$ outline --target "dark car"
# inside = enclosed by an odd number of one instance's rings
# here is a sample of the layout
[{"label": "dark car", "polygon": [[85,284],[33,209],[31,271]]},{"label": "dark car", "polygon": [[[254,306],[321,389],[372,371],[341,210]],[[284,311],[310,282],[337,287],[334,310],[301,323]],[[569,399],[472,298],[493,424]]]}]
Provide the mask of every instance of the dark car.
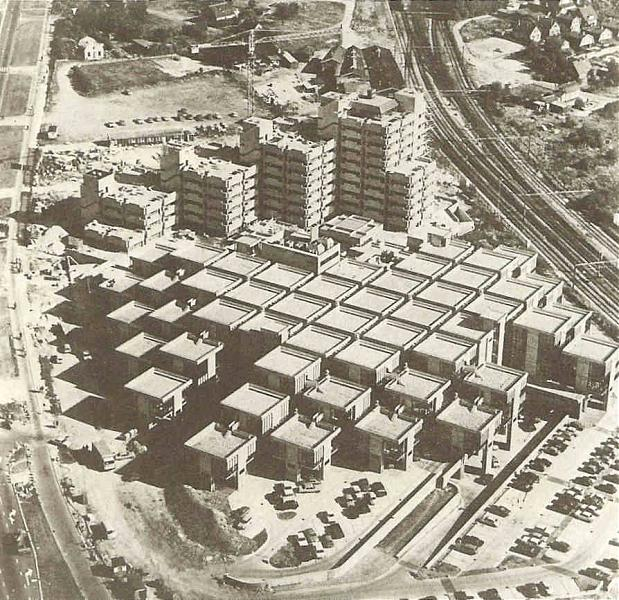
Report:
[{"label": "dark car", "polygon": [[547,467],[551,466],[552,464],[552,462],[548,459],[544,457],[538,457],[536,460]]},{"label": "dark car", "polygon": [[619,474],[614,473],[610,473],[603,476],[603,480],[619,485]]},{"label": "dark car", "polygon": [[527,466],[532,469],[539,472],[543,472],[546,468],[545,466],[538,461],[533,460],[528,463]]},{"label": "dark car", "polygon": [[453,549],[464,554],[471,555],[472,555],[476,554],[477,550],[478,549],[474,546],[470,545],[467,544],[457,543],[453,545]]},{"label": "dark car", "polygon": [[570,545],[566,542],[558,540],[555,540],[549,543],[550,548],[556,551],[561,552],[568,552],[570,549]]},{"label": "dark car", "polygon": [[464,535],[456,541],[463,544],[471,545],[476,547],[480,547],[484,544],[484,540],[472,535]]},{"label": "dark car", "polygon": [[507,507],[499,505],[490,505],[487,510],[491,513],[499,516],[504,517],[508,516],[510,514],[510,510]]},{"label": "dark car", "polygon": [[542,448],[543,452],[552,456],[558,456],[559,452],[559,451],[556,447],[552,446],[546,446]]},{"label": "dark car", "polygon": [[619,568],[619,561],[615,558],[605,558],[600,560],[596,563],[603,567],[613,571],[617,571]]},{"label": "dark car", "polygon": [[609,579],[609,575],[600,569],[596,567],[589,567],[579,571],[579,573],[586,576],[594,579],[603,581]]},{"label": "dark car", "polygon": [[595,489],[608,494],[615,494],[617,490],[616,486],[611,483],[608,482],[604,482],[599,484],[595,486]]},{"label": "dark car", "polygon": [[584,486],[590,486],[595,482],[592,478],[584,476],[578,476],[573,480],[576,484]]},{"label": "dark car", "polygon": [[579,431],[583,431],[584,428],[583,427],[578,421],[571,421],[567,424],[571,427],[578,430]]}]

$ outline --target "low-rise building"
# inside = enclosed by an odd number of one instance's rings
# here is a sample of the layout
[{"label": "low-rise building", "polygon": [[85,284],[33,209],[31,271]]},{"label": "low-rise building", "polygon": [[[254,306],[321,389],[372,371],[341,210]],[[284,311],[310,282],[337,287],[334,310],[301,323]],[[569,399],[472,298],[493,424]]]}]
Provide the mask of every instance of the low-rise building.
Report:
[{"label": "low-rise building", "polygon": [[437,433],[442,441],[450,450],[453,457],[464,458],[481,455],[481,470],[484,475],[492,470],[493,445],[496,431],[500,424],[501,415],[499,411],[492,410],[481,405],[481,399],[468,402],[457,398],[443,409],[436,417],[436,425]]},{"label": "low-rise building", "polygon": [[212,268],[234,276],[248,280],[269,267],[271,263],[270,261],[259,257],[237,252],[231,252],[223,256],[211,264]]},{"label": "low-rise building", "polygon": [[94,61],[103,59],[105,56],[105,50],[104,45],[93,38],[89,36],[84,36],[78,42],[78,46],[82,59],[88,61]]},{"label": "low-rise building", "polygon": [[233,344],[228,342],[233,342],[236,330],[244,323],[257,314],[257,310],[247,305],[223,298],[218,298],[194,312],[192,316],[192,323],[190,331],[194,333],[208,332],[210,337],[224,342],[226,346],[226,351],[231,351]]},{"label": "low-rise building", "polygon": [[181,244],[166,258],[174,269],[182,269],[188,276],[196,273],[218,260],[228,253],[226,249],[196,241],[191,241]]},{"label": "low-rise building", "polygon": [[544,290],[543,286],[524,279],[502,278],[487,290],[486,296],[510,300],[515,300],[527,308],[539,307],[544,297]]},{"label": "low-rise building", "polygon": [[451,385],[451,380],[413,369],[406,365],[385,385],[385,398],[392,407],[403,406],[407,413],[422,418],[434,415],[441,411],[445,401],[447,393]]},{"label": "low-rise building", "polygon": [[316,415],[310,418],[295,414],[273,431],[269,437],[273,461],[278,465],[282,476],[287,480],[296,481],[300,479],[322,479],[326,468],[331,464],[332,456],[335,452],[334,441],[340,432],[340,428],[322,420],[321,415]]},{"label": "low-rise building", "polygon": [[390,318],[384,318],[362,335],[363,339],[369,340],[383,345],[388,347],[392,347],[400,352],[400,361],[401,365],[409,361],[410,357],[410,351],[422,340],[428,335],[428,331],[416,325]]},{"label": "low-rise building", "polygon": [[251,365],[258,359],[281,344],[285,344],[292,337],[304,327],[303,322],[294,318],[267,312],[261,312],[239,326],[238,330],[239,340],[239,347],[242,364]]},{"label": "low-rise building", "polygon": [[297,292],[293,292],[270,307],[271,312],[298,319],[307,324],[314,321],[324,314],[330,309],[331,305],[328,301],[313,297]]},{"label": "low-rise building", "polygon": [[207,304],[217,297],[221,296],[237,287],[243,282],[242,278],[234,275],[212,269],[207,267],[184,279],[181,284],[182,290],[182,294],[186,297],[190,297],[195,298],[201,306]]},{"label": "low-rise building", "polygon": [[211,423],[186,441],[184,446],[188,464],[187,471],[194,483],[198,486],[212,491],[217,487],[231,487],[237,489],[242,485],[243,477],[247,472],[247,468],[255,456],[256,448],[256,437],[239,430]]},{"label": "low-rise building", "polygon": [[314,354],[321,357],[324,366],[328,360],[353,341],[351,337],[342,332],[310,324],[302,329],[288,340],[287,345],[291,347],[300,349]]},{"label": "low-rise building", "polygon": [[286,291],[280,287],[265,283],[258,282],[254,280],[249,280],[238,286],[226,293],[224,297],[242,303],[264,310],[286,296]]},{"label": "low-rise building", "polygon": [[415,298],[406,303],[392,314],[391,318],[407,322],[411,324],[419,326],[431,332],[435,331],[445,322],[451,317],[452,311],[447,307],[438,305],[431,302],[423,302]]},{"label": "low-rise building", "polygon": [[302,392],[310,382],[318,379],[321,371],[321,359],[313,354],[286,346],[279,346],[270,352],[257,360],[254,364],[253,376],[256,382],[272,389],[294,396]]},{"label": "low-rise building", "polygon": [[125,381],[132,379],[148,369],[151,366],[159,366],[159,358],[158,349],[165,344],[165,340],[145,333],[141,332],[116,347],[115,352],[117,360],[114,361],[114,368],[120,380]]},{"label": "low-rise building", "polygon": [[414,448],[418,442],[417,437],[423,426],[423,421],[396,411],[377,406],[354,426],[358,434],[359,451],[363,458],[362,459],[370,470],[381,472],[387,468],[406,470],[411,466],[414,458]]},{"label": "low-rise building", "polygon": [[339,242],[342,247],[346,249],[356,246],[363,246],[375,240],[382,227],[372,219],[357,215],[347,215],[341,214],[330,218],[327,222],[322,225],[320,230],[321,234],[330,237]]},{"label": "low-rise building", "polygon": [[484,291],[499,279],[499,274],[495,272],[482,268],[470,265],[466,263],[456,265],[441,277],[441,281],[473,290],[478,294]]},{"label": "low-rise building", "polygon": [[440,279],[451,267],[451,262],[447,260],[438,257],[413,253],[396,264],[394,268],[400,271],[404,271],[408,273],[434,281]]},{"label": "low-rise building", "polygon": [[419,254],[431,256],[447,260],[454,264],[458,264],[464,261],[468,256],[474,252],[475,248],[471,243],[460,239],[443,238],[435,241],[431,239],[423,242],[415,249]]},{"label": "low-rise building", "polygon": [[151,305],[156,308],[160,307],[169,302],[177,299],[181,297],[180,283],[185,273],[181,270],[162,270],[140,282],[136,288],[136,296],[140,301]]},{"label": "low-rise building", "polygon": [[408,300],[412,299],[414,296],[427,286],[429,282],[426,278],[404,271],[390,269],[371,282],[370,287],[399,294]]},{"label": "low-rise building", "polygon": [[90,296],[94,287],[97,298],[96,307],[103,312],[108,312],[118,308],[130,301],[137,299],[136,291],[138,286],[143,280],[143,278],[130,272],[112,265],[103,272],[101,280],[97,283],[91,278],[86,282],[87,290]]},{"label": "low-rise building", "polygon": [[130,406],[134,410],[136,427],[141,430],[146,430],[152,428],[162,421],[169,420],[181,412],[185,404],[185,393],[192,383],[191,379],[155,367],[151,367],[125,384],[124,388],[129,397]]},{"label": "low-rise building", "polygon": [[322,413],[327,421],[343,428],[357,421],[369,410],[371,403],[371,388],[335,377],[328,372],[324,376],[313,383],[304,391],[298,402],[299,408],[306,414]]},{"label": "low-rise building", "polygon": [[439,332],[433,332],[411,350],[411,364],[417,369],[443,377],[450,378],[462,372],[468,366],[477,364],[478,349],[475,342],[455,337]]},{"label": "low-rise building", "polygon": [[119,344],[125,341],[144,330],[144,325],[145,317],[153,311],[153,307],[134,301],[130,301],[111,312],[106,315],[107,334],[113,343]]},{"label": "low-rise building", "polygon": [[358,285],[352,282],[337,277],[324,274],[320,274],[300,287],[299,291],[310,296],[323,299],[337,305],[353,294],[358,289]]},{"label": "low-rise building", "polygon": [[[470,256],[465,259],[464,264],[492,271],[499,274],[501,278],[518,278],[522,273],[529,272],[533,269],[535,262],[531,263],[531,257],[535,255],[526,251],[521,252],[513,248],[501,246],[494,250],[482,247],[478,248]],[[523,265],[528,264],[523,271]]]},{"label": "low-rise building", "polygon": [[295,235],[278,242],[265,242],[260,245],[260,252],[263,257],[278,263],[311,271],[316,274],[323,273],[340,262],[340,245],[332,239],[327,237],[320,237],[314,240],[311,233],[307,234],[295,233]]},{"label": "low-rise building", "polygon": [[332,370],[335,375],[366,386],[374,386],[386,379],[388,375],[396,370],[400,362],[400,353],[393,348],[372,342],[368,340],[361,339],[355,341],[332,357]]},{"label": "low-rise building", "polygon": [[168,267],[168,256],[175,250],[176,246],[168,240],[160,240],[160,241],[148,243],[143,247],[131,253],[130,257],[131,261],[131,269],[134,274],[143,278],[149,277]]},{"label": "low-rise building", "polygon": [[362,310],[378,316],[383,316],[391,313],[405,302],[405,298],[401,295],[397,293],[372,287],[363,287],[343,302],[344,306]]},{"label": "low-rise building", "polygon": [[467,311],[463,311],[457,313],[447,321],[440,327],[440,331],[454,337],[474,342],[477,347],[477,355],[475,361],[478,365],[492,360],[495,348],[495,331],[493,327],[475,314]]},{"label": "low-rise building", "polygon": [[145,330],[166,340],[170,340],[186,330],[190,325],[191,314],[196,307],[196,299],[192,298],[185,300],[173,300],[154,310],[145,318]]},{"label": "low-rise building", "polygon": [[461,310],[467,306],[477,295],[475,291],[461,286],[449,284],[442,281],[435,281],[416,295],[417,300],[443,306],[454,312]]},{"label": "low-rise building", "polygon": [[238,423],[238,428],[259,438],[263,437],[279,426],[282,422],[288,418],[290,410],[290,397],[286,394],[282,393],[251,383],[246,383],[223,399],[221,403],[221,420],[225,423]]},{"label": "low-rise building", "polygon": [[313,278],[313,273],[307,270],[278,263],[274,263],[265,270],[252,277],[254,281],[277,286],[289,292],[298,289]]},{"label": "low-rise building", "polygon": [[363,286],[375,279],[385,270],[385,267],[359,261],[349,258],[344,258],[335,265],[326,271],[327,274],[338,277],[347,281]]},{"label": "low-rise building", "polygon": [[355,308],[344,306],[336,306],[316,321],[316,325],[332,329],[357,338],[362,335],[376,323],[378,322],[379,318],[376,314]]}]

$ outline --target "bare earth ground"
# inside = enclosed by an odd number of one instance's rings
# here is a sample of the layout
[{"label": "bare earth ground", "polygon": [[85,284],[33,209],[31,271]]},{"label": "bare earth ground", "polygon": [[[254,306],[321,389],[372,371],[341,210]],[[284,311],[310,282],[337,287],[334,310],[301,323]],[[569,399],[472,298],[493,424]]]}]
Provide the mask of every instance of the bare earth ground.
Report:
[{"label": "bare earth ground", "polygon": [[465,55],[474,70],[474,76],[479,85],[484,85],[497,81],[514,85],[532,82],[532,77],[527,67],[520,61],[510,58],[510,55],[514,54],[523,49],[523,46],[509,40],[494,37],[470,41],[466,46],[468,51]]},{"label": "bare earth ground", "polygon": [[0,117],[13,116],[21,115],[25,113],[30,89],[31,81],[30,75],[11,73],[8,77],[6,92],[0,111]]},{"label": "bare earth ground", "polygon": [[27,12],[22,14],[15,39],[15,43],[11,65],[16,66],[35,65],[37,60],[39,49],[40,32],[43,16],[32,13],[29,16]]},{"label": "bare earth ground", "polygon": [[10,169],[10,162],[15,161],[19,158],[19,154],[23,132],[20,127],[12,127],[0,126],[0,188],[10,187],[14,184],[16,172]]}]

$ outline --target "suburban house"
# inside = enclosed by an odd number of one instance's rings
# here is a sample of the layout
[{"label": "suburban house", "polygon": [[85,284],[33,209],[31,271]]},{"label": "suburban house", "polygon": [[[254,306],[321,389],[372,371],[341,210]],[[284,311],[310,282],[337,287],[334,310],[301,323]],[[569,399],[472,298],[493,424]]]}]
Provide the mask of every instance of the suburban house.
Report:
[{"label": "suburban house", "polygon": [[103,60],[105,54],[104,45],[93,38],[89,36],[85,36],[78,41],[78,48],[82,58],[87,61]]}]

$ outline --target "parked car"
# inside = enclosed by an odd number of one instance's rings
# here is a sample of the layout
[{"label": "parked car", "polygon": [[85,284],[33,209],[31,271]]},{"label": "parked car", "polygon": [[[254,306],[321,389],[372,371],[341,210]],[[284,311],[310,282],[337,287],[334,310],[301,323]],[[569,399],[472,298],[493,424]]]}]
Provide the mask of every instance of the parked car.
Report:
[{"label": "parked car", "polygon": [[578,476],[572,481],[575,483],[579,485],[585,486],[589,486],[593,485],[594,481],[591,477],[582,476]]},{"label": "parked car", "polygon": [[606,481],[619,485],[619,474],[614,473],[604,474],[603,479]]},{"label": "parked car", "polygon": [[570,546],[567,542],[558,540],[555,540],[549,543],[550,548],[556,551],[564,553],[569,551],[570,550]]},{"label": "parked car", "polygon": [[472,535],[465,535],[460,538],[461,543],[466,544],[468,544],[476,547],[480,547],[484,544],[484,540],[483,540],[476,536]]},{"label": "parked car", "polygon": [[619,561],[615,558],[605,558],[603,559],[598,561],[597,565],[598,564],[603,567],[613,571],[617,571],[619,568]]},{"label": "parked car", "polygon": [[544,446],[541,451],[552,456],[558,456],[559,452],[554,446]]},{"label": "parked car", "polygon": [[498,516],[505,517],[509,515],[510,511],[507,507],[499,505],[492,505],[487,508],[488,512],[489,512]]},{"label": "parked car", "polygon": [[485,525],[492,527],[497,527],[497,521],[491,517],[487,515],[485,515],[479,518],[478,517],[478,522]]},{"label": "parked car", "polygon": [[610,577],[607,573],[596,567],[589,567],[579,571],[579,573],[588,577],[598,580],[603,581],[607,580]]},{"label": "parked car", "polygon": [[453,545],[453,549],[464,554],[471,555],[475,555],[478,549],[474,546],[460,543],[456,543]]},{"label": "parked car", "polygon": [[607,482],[603,482],[595,486],[595,489],[611,495],[616,494],[617,490],[616,486],[611,483]]}]

